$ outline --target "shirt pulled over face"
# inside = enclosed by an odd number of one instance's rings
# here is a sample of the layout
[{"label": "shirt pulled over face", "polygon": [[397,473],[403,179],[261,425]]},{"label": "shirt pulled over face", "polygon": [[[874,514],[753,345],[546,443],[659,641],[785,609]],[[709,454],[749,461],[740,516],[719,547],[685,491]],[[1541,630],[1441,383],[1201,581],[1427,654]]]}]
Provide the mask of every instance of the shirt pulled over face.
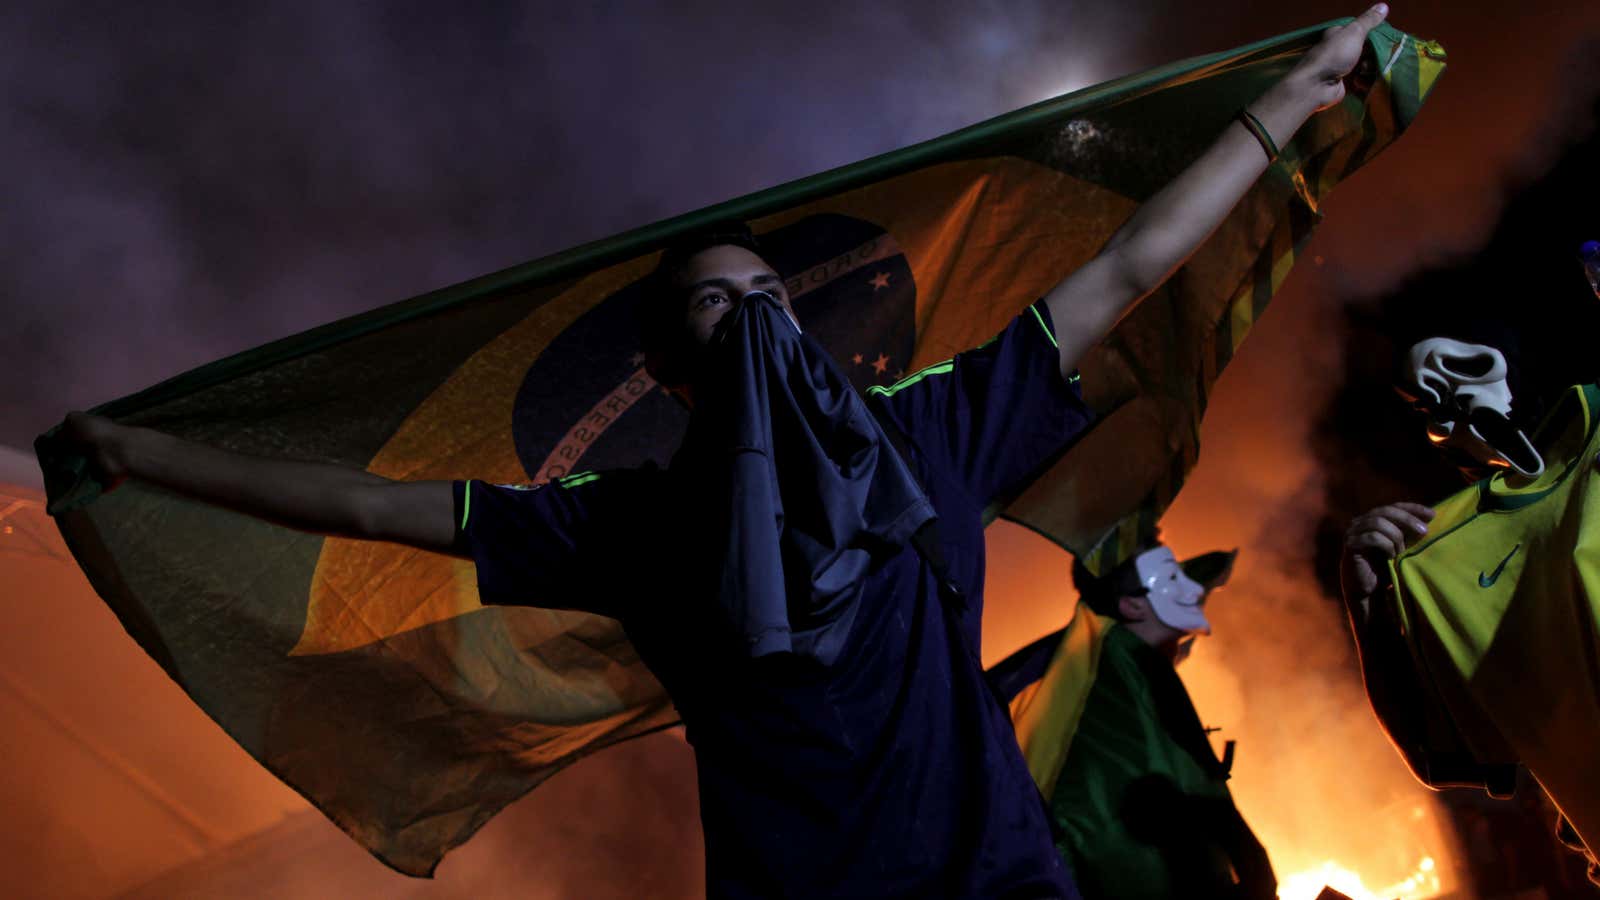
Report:
[{"label": "shirt pulled over face", "polygon": [[720,322],[694,385],[695,407],[683,445],[671,466],[681,485],[692,497],[690,526],[706,540],[686,563],[691,584],[704,585],[743,651],[753,658],[787,652],[831,665],[848,635],[868,570],[900,551],[916,529],[935,516],[931,504],[846,376],[823,348],[800,330],[771,294],[752,292]]},{"label": "shirt pulled over face", "polygon": [[[697,526],[701,506],[726,517],[736,481],[710,481],[724,504],[715,508],[696,479],[654,468],[585,472],[536,487],[457,482],[461,545],[473,558],[482,602],[596,613],[620,621],[626,638],[589,617],[575,617],[562,635],[537,642],[541,687],[588,701],[615,690],[614,714],[577,726],[603,734],[664,698],[641,681],[618,678],[634,664],[646,666],[681,717],[695,755],[706,860],[706,896],[720,900],[790,897],[866,898],[1077,897],[1008,718],[988,687],[973,648],[980,646],[985,568],[983,510],[1020,486],[1088,429],[1093,418],[1074,380],[1064,380],[1047,310],[1040,304],[1022,311],[994,340],[866,392],[865,403],[905,434],[909,466],[938,514],[940,550],[967,603],[954,613],[930,564],[909,546],[867,570],[835,660],[825,667],[790,652],[754,658],[725,633],[722,600],[683,581],[691,571],[715,576],[698,557],[732,547],[730,533]],[[785,527],[828,506],[792,486],[788,403],[849,404],[844,379],[790,361],[781,384],[765,383],[773,439],[780,455],[771,465]],[[864,418],[831,417],[808,426],[817,447],[860,446]],[[575,672],[564,649],[574,640],[604,650],[604,665]],[[806,636],[790,600],[791,641]],[[768,328],[794,330],[785,318],[763,315]],[[809,446],[798,452],[840,458]]]}]

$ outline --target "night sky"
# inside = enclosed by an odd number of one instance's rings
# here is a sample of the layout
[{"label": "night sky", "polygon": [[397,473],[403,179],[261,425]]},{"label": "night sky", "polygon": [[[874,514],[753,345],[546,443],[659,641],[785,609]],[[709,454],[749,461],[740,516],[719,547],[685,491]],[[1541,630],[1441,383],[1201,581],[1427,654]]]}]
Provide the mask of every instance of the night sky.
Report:
[{"label": "night sky", "polygon": [[[11,175],[0,220],[0,288],[10,325],[0,335],[0,443],[22,448],[67,410],[107,401],[194,366],[287,334],[687,210],[912,143],[1064,91],[1188,55],[1223,49],[1346,12],[1339,4],[1057,2],[720,4],[474,4],[469,13],[432,4],[9,4],[0,20],[0,161]],[[1467,250],[1482,240],[1510,170],[1529,154],[1519,143],[1550,111],[1549,78],[1597,16],[1585,3],[1519,3],[1512,18],[1456,1],[1402,5],[1393,16],[1401,27],[1445,41],[1453,60],[1445,91],[1409,143],[1450,155],[1414,172],[1400,197],[1425,227],[1369,244],[1357,292],[1368,294],[1431,257]]]},{"label": "night sky", "polygon": [[[26,481],[25,447],[67,411],[111,400],[231,352],[596,238],[919,141],[1073,88],[1359,11],[1335,2],[1008,2],[497,4],[57,4],[27,0],[0,8],[0,164],[9,175],[0,209],[0,480]],[[1425,299],[1458,298],[1489,318],[1513,297],[1583,297],[1572,249],[1600,233],[1594,141],[1600,4],[1535,0],[1509,5],[1441,0],[1394,4],[1393,24],[1448,48],[1451,65],[1412,130],[1325,203],[1326,224],[1212,396],[1200,466],[1166,524],[1179,554],[1239,545],[1241,566],[1186,674],[1201,713],[1243,737],[1234,791],[1282,870],[1304,844],[1326,846],[1329,815],[1371,832],[1371,810],[1410,802],[1409,780],[1367,714],[1337,611],[1324,590],[1329,537],[1353,507],[1407,488],[1428,499],[1449,481],[1412,481],[1426,457],[1389,464],[1374,454],[1413,452],[1422,438],[1387,391],[1389,332]],[[237,806],[207,814],[234,824],[194,843],[213,852],[266,823],[298,858],[247,870],[279,896],[317,895],[311,884],[418,897],[459,893],[586,897],[693,893],[699,865],[686,747],[661,735],[584,763],[512,809],[442,867],[436,885],[402,883],[258,771]],[[54,622],[39,602],[7,608],[0,668],[48,707],[85,709],[74,727],[113,752],[175,757],[156,779],[182,797],[222,796],[174,748],[178,740],[222,742],[92,602],[73,603]],[[1056,584],[1066,580],[1060,556],[1008,530],[994,544],[985,655],[991,659],[1065,620]],[[5,855],[46,860],[87,833],[45,780],[44,742],[10,745],[0,798],[39,814],[0,828]],[[101,896],[138,887],[138,865],[97,861],[63,895]],[[14,665],[46,633],[93,636],[93,652]],[[173,730],[173,742],[144,738],[112,699],[118,686],[138,686],[143,721]],[[1368,806],[1328,813],[1363,789],[1327,772],[1382,771]],[[23,585],[62,598],[88,588],[42,574]],[[220,742],[206,751],[219,773],[247,770]],[[86,789],[70,798],[87,822],[101,798]],[[594,810],[592,823],[562,820],[569,808]]]}]

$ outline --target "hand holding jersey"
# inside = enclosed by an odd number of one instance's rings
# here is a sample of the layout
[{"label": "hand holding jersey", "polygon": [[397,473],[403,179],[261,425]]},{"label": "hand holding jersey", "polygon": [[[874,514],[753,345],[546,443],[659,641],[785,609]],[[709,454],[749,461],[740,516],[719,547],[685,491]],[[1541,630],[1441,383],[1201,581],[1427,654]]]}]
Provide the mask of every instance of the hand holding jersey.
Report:
[{"label": "hand holding jersey", "polygon": [[[1600,389],[1586,384],[1570,389],[1535,434],[1549,467],[1536,480],[1505,473],[1483,480],[1440,504],[1433,536],[1397,557],[1390,566],[1396,615],[1428,702],[1448,712],[1448,731],[1432,726],[1424,737],[1467,752],[1480,765],[1522,763],[1533,773],[1588,845],[1600,838],[1600,795],[1590,774],[1600,736],[1600,574],[1593,562],[1600,550],[1600,506],[1594,503],[1600,488],[1593,461],[1600,446]],[[1418,776],[1434,784],[1454,780],[1448,774],[1422,770]]]},{"label": "hand holding jersey", "polygon": [[1370,699],[1380,721],[1417,778],[1432,787],[1477,786],[1499,795],[1510,792],[1514,763],[1528,767],[1587,846],[1600,839],[1600,797],[1589,771],[1600,736],[1600,572],[1592,562],[1600,553],[1600,509],[1593,502],[1600,485],[1594,478],[1600,451],[1600,388],[1584,384],[1569,389],[1530,439],[1513,425],[1504,356],[1493,347],[1433,337],[1412,347],[1405,394],[1427,414],[1430,440],[1448,451],[1468,476],[1493,472],[1432,509],[1411,503],[1390,504],[1355,519],[1347,533],[1340,572]]},{"label": "hand holding jersey", "polygon": [[[1496,347],[1433,336],[1414,344],[1407,353],[1403,382],[1396,390],[1426,417],[1428,439],[1447,454],[1467,478],[1477,479],[1508,469],[1525,478],[1537,478],[1544,470],[1544,461],[1525,434],[1511,423],[1512,399],[1506,358]],[[1385,581],[1382,571],[1414,541],[1426,535],[1435,510],[1421,504],[1401,501],[1376,508],[1354,519],[1347,529],[1340,569],[1342,590],[1355,627],[1362,628],[1367,624],[1370,597]]]},{"label": "hand holding jersey", "polygon": [[1432,509],[1421,504],[1402,501],[1378,507],[1352,520],[1346,534],[1340,569],[1343,590],[1354,616],[1358,614],[1358,624],[1365,626],[1370,597],[1380,587],[1380,573],[1384,571],[1389,561],[1401,554],[1410,543],[1428,533],[1428,523],[1436,515]]}]

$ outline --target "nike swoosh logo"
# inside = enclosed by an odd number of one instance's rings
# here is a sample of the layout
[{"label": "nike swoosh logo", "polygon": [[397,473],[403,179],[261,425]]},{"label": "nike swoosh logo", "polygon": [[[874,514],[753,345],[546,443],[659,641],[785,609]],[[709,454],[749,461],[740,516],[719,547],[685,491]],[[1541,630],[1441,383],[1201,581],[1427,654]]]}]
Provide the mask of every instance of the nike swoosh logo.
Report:
[{"label": "nike swoosh logo", "polygon": [[1485,588],[1493,586],[1496,582],[1507,564],[1520,548],[1520,542],[1507,555],[1492,572],[1492,574],[1486,575],[1480,572],[1478,580],[1480,587]]}]

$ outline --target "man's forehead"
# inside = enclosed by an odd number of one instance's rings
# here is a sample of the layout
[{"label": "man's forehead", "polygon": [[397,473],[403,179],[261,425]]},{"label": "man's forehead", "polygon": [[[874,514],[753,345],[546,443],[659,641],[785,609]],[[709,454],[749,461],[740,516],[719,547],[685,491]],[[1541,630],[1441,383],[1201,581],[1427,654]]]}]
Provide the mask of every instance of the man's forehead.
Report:
[{"label": "man's forehead", "polygon": [[1177,561],[1171,549],[1162,545],[1147,550],[1139,554],[1135,559],[1136,568],[1142,572],[1158,570],[1177,565]]},{"label": "man's forehead", "polygon": [[780,278],[775,270],[757,254],[745,248],[733,245],[718,245],[703,250],[689,258],[680,271],[680,283],[695,284],[706,281],[724,280],[735,281],[752,281],[758,278]]}]

